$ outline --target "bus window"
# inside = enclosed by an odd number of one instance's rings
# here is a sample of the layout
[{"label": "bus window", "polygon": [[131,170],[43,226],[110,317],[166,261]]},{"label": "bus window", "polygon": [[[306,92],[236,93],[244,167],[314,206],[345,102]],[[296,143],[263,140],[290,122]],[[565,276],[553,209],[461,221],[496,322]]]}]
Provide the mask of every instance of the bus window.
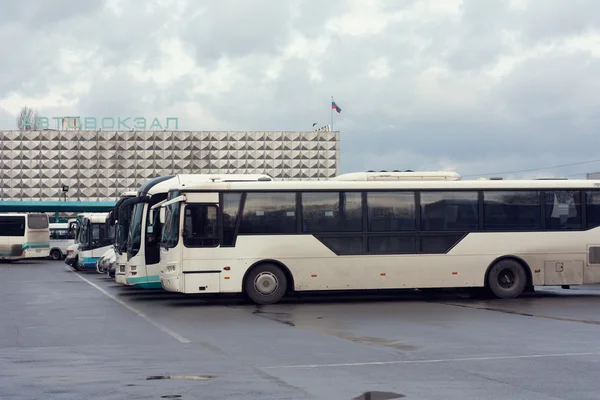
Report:
[{"label": "bus window", "polygon": [[362,231],[362,208],[361,193],[318,192],[306,192],[302,194],[302,202],[303,232],[357,232]]},{"label": "bus window", "polygon": [[368,219],[369,231],[374,232],[402,231],[415,230],[415,197],[414,192],[369,192],[367,195]]},{"label": "bus window", "polygon": [[50,239],[57,240],[73,239],[73,238],[69,230],[65,229],[51,229],[50,232]]},{"label": "bus window", "polygon": [[0,216],[0,236],[24,236],[25,232],[25,216]]},{"label": "bus window", "polygon": [[587,191],[586,194],[586,210],[587,228],[592,228],[600,225],[600,191]]},{"label": "bus window", "polygon": [[296,233],[296,197],[295,193],[251,193],[247,194],[243,210],[243,213],[239,233],[268,233],[272,234],[281,233]]},{"label": "bus window", "polygon": [[234,240],[234,233],[241,200],[241,193],[235,193],[227,192],[223,194],[223,202],[222,206],[223,214],[223,246],[233,246]]},{"label": "bus window", "polygon": [[29,215],[28,216],[28,228],[31,229],[44,229],[49,227],[48,217],[46,215],[42,214],[31,214]]},{"label": "bus window", "polygon": [[98,224],[92,224],[92,236],[91,240],[92,244],[92,248],[95,248],[100,246],[100,225]]},{"label": "bus window", "polygon": [[477,230],[479,225],[478,210],[478,192],[421,192],[421,212],[422,230],[435,231],[468,231]]},{"label": "bus window", "polygon": [[536,230],[541,228],[541,214],[540,195],[538,191],[491,191],[489,192],[484,192],[484,218],[486,230]]},{"label": "bus window", "polygon": [[191,204],[186,206],[185,213],[183,235],[183,242],[186,247],[214,247],[218,246],[218,235],[217,212],[217,207],[213,205],[195,205]]},{"label": "bus window", "polygon": [[559,190],[555,191],[545,191],[545,208],[546,228],[550,230],[577,229],[581,229],[581,204],[579,191]]}]

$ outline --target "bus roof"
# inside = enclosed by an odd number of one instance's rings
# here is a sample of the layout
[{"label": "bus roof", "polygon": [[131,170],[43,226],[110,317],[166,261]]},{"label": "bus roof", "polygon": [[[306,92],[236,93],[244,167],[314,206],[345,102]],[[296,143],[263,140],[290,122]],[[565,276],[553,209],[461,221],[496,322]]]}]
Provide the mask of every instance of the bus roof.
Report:
[{"label": "bus roof", "polygon": [[330,179],[330,181],[399,181],[412,180],[416,181],[445,180],[450,180],[452,181],[461,180],[461,176],[458,173],[450,171],[402,171],[368,171],[364,172],[346,173]]},{"label": "bus roof", "polygon": [[25,213],[0,213],[0,216],[20,216],[37,215],[43,215],[47,216],[47,214],[39,212],[27,212]]},{"label": "bus roof", "polygon": [[450,181],[340,181],[328,180],[326,181],[277,181],[266,183],[259,182],[251,183],[240,182],[220,183],[201,183],[193,185],[182,185],[171,189],[183,192],[196,191],[218,191],[222,190],[259,191],[296,191],[313,190],[317,191],[326,190],[426,190],[463,190],[470,189],[474,190],[497,189],[559,189],[600,188],[600,180],[472,180]]},{"label": "bus roof", "polygon": [[253,182],[260,181],[269,182],[273,180],[269,175],[263,174],[178,174],[166,177],[164,180],[157,179],[146,182],[140,189],[138,195],[152,195],[160,193],[167,193],[172,187],[186,187],[214,181],[215,182]]},{"label": "bus roof", "polygon": [[82,218],[84,218],[88,220],[92,223],[105,223],[108,213],[91,213],[86,215]]}]

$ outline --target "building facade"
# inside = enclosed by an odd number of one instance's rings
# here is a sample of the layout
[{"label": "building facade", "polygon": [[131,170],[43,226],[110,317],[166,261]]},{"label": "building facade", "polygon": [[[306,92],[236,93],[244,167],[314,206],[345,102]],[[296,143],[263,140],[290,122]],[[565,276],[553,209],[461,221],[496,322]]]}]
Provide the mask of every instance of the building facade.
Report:
[{"label": "building facade", "polygon": [[[143,183],[155,177],[176,173],[265,173],[278,180],[325,179],[339,175],[339,132],[323,131],[296,132],[120,131],[64,130],[40,130],[36,131],[0,131],[0,200],[30,200],[111,201],[117,199],[122,192],[138,188]],[[63,186],[68,187],[67,192],[63,191]]]}]

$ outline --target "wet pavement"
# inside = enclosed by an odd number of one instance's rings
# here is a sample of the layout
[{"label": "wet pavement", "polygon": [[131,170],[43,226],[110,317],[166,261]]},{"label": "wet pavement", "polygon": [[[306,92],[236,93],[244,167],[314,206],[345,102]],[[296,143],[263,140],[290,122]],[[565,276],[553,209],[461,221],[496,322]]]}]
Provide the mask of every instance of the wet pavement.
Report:
[{"label": "wet pavement", "polygon": [[139,290],[118,285],[103,275],[68,271],[63,262],[31,261],[0,265],[0,399],[226,399],[462,399],[600,399],[600,285],[571,288],[538,288],[535,293],[511,301],[474,298],[459,292],[428,293],[404,292],[373,294],[316,295],[293,297],[277,305],[258,307],[236,297],[185,296],[157,290]]}]

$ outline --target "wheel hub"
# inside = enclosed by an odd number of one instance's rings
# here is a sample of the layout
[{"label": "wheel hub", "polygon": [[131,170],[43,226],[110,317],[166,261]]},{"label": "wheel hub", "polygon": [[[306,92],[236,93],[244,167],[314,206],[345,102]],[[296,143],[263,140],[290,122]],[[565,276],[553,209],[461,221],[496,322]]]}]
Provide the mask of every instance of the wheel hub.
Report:
[{"label": "wheel hub", "polygon": [[269,295],[276,291],[278,286],[278,282],[277,277],[273,274],[269,272],[263,272],[257,276],[255,280],[254,285],[256,289],[260,294],[265,295]]},{"label": "wheel hub", "polygon": [[514,285],[515,281],[515,272],[509,269],[504,269],[499,273],[498,278],[498,282],[500,286],[504,289],[509,289]]}]

